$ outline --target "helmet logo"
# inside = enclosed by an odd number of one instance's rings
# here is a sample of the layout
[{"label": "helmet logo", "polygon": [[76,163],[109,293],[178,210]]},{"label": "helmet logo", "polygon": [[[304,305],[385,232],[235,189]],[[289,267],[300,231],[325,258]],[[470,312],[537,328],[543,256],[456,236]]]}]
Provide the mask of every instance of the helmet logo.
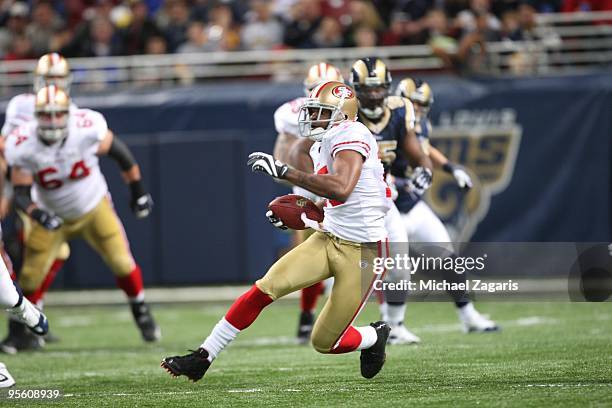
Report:
[{"label": "helmet logo", "polygon": [[354,95],[352,90],[346,86],[341,85],[336,87],[332,90],[332,95],[333,95],[338,98],[343,98],[345,99],[352,98]]}]

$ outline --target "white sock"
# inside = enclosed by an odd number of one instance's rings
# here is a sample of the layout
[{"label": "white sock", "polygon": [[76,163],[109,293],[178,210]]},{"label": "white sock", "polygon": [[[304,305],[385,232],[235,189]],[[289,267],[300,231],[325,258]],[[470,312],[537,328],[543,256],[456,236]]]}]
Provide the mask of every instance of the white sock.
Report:
[{"label": "white sock", "polygon": [[388,320],[385,320],[393,325],[398,325],[403,323],[405,318],[406,305],[405,303],[400,305],[392,305],[390,303],[387,307]]},{"label": "white sock", "polygon": [[376,342],[378,338],[376,330],[371,326],[365,326],[361,327],[354,327],[361,334],[362,338],[360,345],[358,346],[357,350],[361,350],[369,348],[373,346]]},{"label": "white sock", "polygon": [[222,350],[234,340],[240,331],[232,325],[223,317],[215,326],[210,334],[200,346],[209,352],[209,361],[212,362]]},{"label": "white sock", "polygon": [[381,316],[381,320],[384,321],[388,322],[388,317],[389,319],[388,312],[388,304],[385,302],[383,302],[379,304],[379,309]]},{"label": "white sock", "polygon": [[6,309],[18,319],[30,327],[37,325],[40,319],[40,312],[29,300],[24,297],[20,305],[12,308]]},{"label": "white sock", "polygon": [[15,306],[19,300],[19,293],[14,285],[9,273],[3,261],[0,258],[0,306],[3,308],[7,308]]},{"label": "white sock", "polygon": [[129,297],[129,302],[132,303],[140,303],[144,302],[145,297],[144,294],[144,290],[141,290],[137,295],[133,297]]}]

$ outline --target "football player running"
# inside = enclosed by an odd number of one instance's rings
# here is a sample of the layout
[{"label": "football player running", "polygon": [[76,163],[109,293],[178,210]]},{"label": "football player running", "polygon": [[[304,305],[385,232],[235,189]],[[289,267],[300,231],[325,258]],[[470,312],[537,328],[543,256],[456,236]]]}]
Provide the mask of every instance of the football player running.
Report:
[{"label": "football player running", "polygon": [[[318,85],[326,81],[334,81],[345,82],[339,69],[325,62],[321,62],[313,65],[308,69],[306,77],[303,82],[305,96],[296,98],[281,105],[274,113],[274,121],[276,130],[278,134],[274,146],[274,157],[301,171],[312,173],[314,167],[309,152],[311,147],[314,142],[307,138],[299,138],[298,124],[300,109],[306,100],[310,92]],[[297,337],[299,343],[305,344],[309,341],[314,322],[314,311],[318,298],[323,293],[323,282],[318,282],[312,286],[302,289],[300,295],[300,312],[298,324]],[[316,202],[319,198],[314,194],[298,186],[292,186],[293,193],[310,199]],[[300,231],[294,231],[294,246],[299,244],[311,235],[312,229]],[[304,154],[300,154],[303,150]]]},{"label": "football player running", "polygon": [[[411,194],[421,196],[431,184],[432,176],[432,163],[419,144],[415,131],[415,113],[411,102],[405,98],[389,95],[391,83],[391,75],[383,61],[377,58],[364,58],[356,61],[352,66],[349,84],[355,88],[359,102],[359,119],[372,133],[378,142],[379,155],[385,167],[386,177],[390,185],[394,185],[391,176],[394,167],[400,163],[404,166],[412,166],[414,171],[406,182]],[[400,315],[406,297],[405,293],[386,292],[379,294],[383,297],[381,305],[382,320],[389,322],[392,330],[388,341],[392,344],[408,344],[420,342],[420,338],[406,328]],[[393,253],[408,253],[408,236],[397,207],[393,205],[386,217],[386,226]],[[406,270],[390,269],[387,280],[397,281],[410,279],[410,271]]]},{"label": "football player running", "polygon": [[[47,85],[56,85],[68,92],[71,84],[71,75],[69,65],[65,58],[57,53],[48,53],[39,58],[35,67],[33,88],[35,92]],[[25,123],[34,119],[35,99],[35,93],[24,93],[14,96],[8,103],[5,115],[5,121],[1,129],[0,152],[3,156],[5,138],[15,129]],[[0,343],[0,350],[12,354],[21,349],[39,348],[43,342],[43,338],[32,335],[20,321],[9,316],[9,330],[13,335],[10,341]],[[70,251],[68,244],[64,243],[58,252],[57,258],[50,267],[42,284],[33,292],[25,294],[26,298],[42,309],[44,295],[52,283],[57,273],[69,257]],[[13,190],[9,179],[10,175],[3,157],[0,157],[1,167],[7,178],[0,205],[0,217],[3,218],[7,215],[13,195]],[[30,218],[17,208],[16,212],[20,222],[20,232],[18,241],[27,241],[31,228]],[[48,342],[58,340],[49,332],[44,338]],[[20,242],[21,256],[23,255],[23,242]],[[75,105],[71,103],[71,109],[76,109]],[[35,196],[32,201],[37,201]]]},{"label": "football player running", "polygon": [[[304,222],[318,230],[276,262],[252,288],[237,299],[198,349],[187,355],[163,358],[161,365],[174,376],[183,375],[194,381],[201,379],[215,358],[243,330],[249,327],[265,307],[279,298],[330,277],[335,277],[331,294],[314,325],[311,338],[312,345],[318,352],[336,354],[361,350],[361,375],[372,379],[381,369],[385,360],[385,347],[390,328],[385,322],[377,322],[364,327],[353,327],[353,322],[371,293],[374,283],[381,278],[363,265],[371,266],[375,256],[387,256],[384,217],[390,205],[390,191],[383,179],[383,167],[378,157],[376,141],[366,127],[356,121],[358,105],[353,89],[341,82],[329,81],[316,87],[302,106],[300,118],[300,134],[320,142],[320,154],[313,173],[297,170],[268,154],[259,152],[250,154],[248,164],[254,172],[261,172],[276,179],[285,180],[324,198],[324,219],[321,225],[303,216]],[[374,247],[364,244],[374,242]]]},{"label": "football player running", "polygon": [[[404,227],[411,242],[438,243],[450,243],[451,239],[443,224],[421,197],[412,193],[407,183],[408,177],[412,170],[399,160],[393,167],[393,172],[398,191],[398,196],[395,202],[400,212]],[[450,162],[439,150],[429,144],[429,138],[431,131],[431,124],[428,115],[433,102],[433,94],[429,85],[424,82],[407,78],[400,81],[396,90],[396,95],[409,99],[415,106],[417,126],[416,125],[417,136],[424,149],[429,155],[436,168],[440,168],[449,173],[454,177],[458,186],[463,189],[468,189],[472,187],[472,180],[465,170],[459,166]],[[454,301],[462,328],[464,332],[483,332],[498,331],[498,325],[478,312],[471,301],[462,293],[456,292],[449,292]],[[406,304],[400,301],[396,306],[397,313],[395,319],[404,320]],[[452,273],[447,278],[458,282],[465,281],[465,275]]]},{"label": "football player running", "polygon": [[[54,84],[38,90],[35,99],[35,119],[15,129],[7,139],[5,150],[6,161],[11,166],[15,205],[35,221],[25,245],[24,260],[18,282],[28,294],[39,288],[63,243],[74,238],[83,238],[102,258],[116,276],[117,284],[127,295],[135,321],[145,341],[157,341],[161,334],[144,299],[144,292],[140,268],[133,259],[123,227],[113,208],[105,179],[99,167],[99,155],[107,155],[116,160],[131,191],[131,208],[138,218],[146,217],[151,211],[153,202],[144,189],[139,168],[127,146],[108,129],[105,119],[100,113],[87,109],[71,109],[70,96]],[[38,201],[33,203],[31,196],[32,186],[37,193]]]}]

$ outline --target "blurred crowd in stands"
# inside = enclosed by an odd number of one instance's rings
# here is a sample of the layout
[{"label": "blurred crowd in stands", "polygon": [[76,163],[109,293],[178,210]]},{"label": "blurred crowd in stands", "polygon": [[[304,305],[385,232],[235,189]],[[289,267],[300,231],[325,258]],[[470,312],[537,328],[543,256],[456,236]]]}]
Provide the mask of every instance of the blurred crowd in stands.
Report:
[{"label": "blurred crowd in stands", "polygon": [[19,60],[36,58],[47,52],[56,51],[68,57],[86,57],[244,50],[265,50],[289,48],[369,47],[384,45],[429,44],[441,58],[462,53],[479,43],[504,40],[514,41],[535,38],[538,34],[534,29],[536,13],[612,10],[612,0],[290,0],[62,0],[32,0],[28,1],[0,0],[0,59]]}]

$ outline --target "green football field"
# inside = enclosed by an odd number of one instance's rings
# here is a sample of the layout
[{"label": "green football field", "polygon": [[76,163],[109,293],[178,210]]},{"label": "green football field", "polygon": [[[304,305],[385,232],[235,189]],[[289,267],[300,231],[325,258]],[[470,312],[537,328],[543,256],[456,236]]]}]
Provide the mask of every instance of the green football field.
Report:
[{"label": "green football field", "polygon": [[[196,348],[226,309],[227,304],[205,304],[157,305],[153,310],[163,330],[163,341],[154,345],[142,344],[126,307],[57,307],[47,309],[53,329],[61,339],[60,343],[49,345],[45,351],[1,357],[17,380],[17,389],[60,389],[65,396],[53,406],[119,407],[156,406],[199,407],[260,406],[270,407],[391,406],[612,406],[612,304],[524,303],[483,303],[478,307],[503,325],[503,332],[492,334],[461,334],[453,307],[449,304],[433,303],[410,305],[411,328],[424,340],[420,346],[389,346],[386,366],[374,380],[365,380],[359,376],[359,353],[338,356],[320,355],[308,346],[299,346],[293,342],[297,311],[296,302],[281,301],[264,311],[257,322],[217,359],[203,380],[195,384],[183,378],[171,378],[159,365],[161,357],[185,352],[189,348]],[[377,305],[369,304],[357,323],[366,323],[377,319]],[[0,399],[0,406],[27,407],[41,402]]]}]

